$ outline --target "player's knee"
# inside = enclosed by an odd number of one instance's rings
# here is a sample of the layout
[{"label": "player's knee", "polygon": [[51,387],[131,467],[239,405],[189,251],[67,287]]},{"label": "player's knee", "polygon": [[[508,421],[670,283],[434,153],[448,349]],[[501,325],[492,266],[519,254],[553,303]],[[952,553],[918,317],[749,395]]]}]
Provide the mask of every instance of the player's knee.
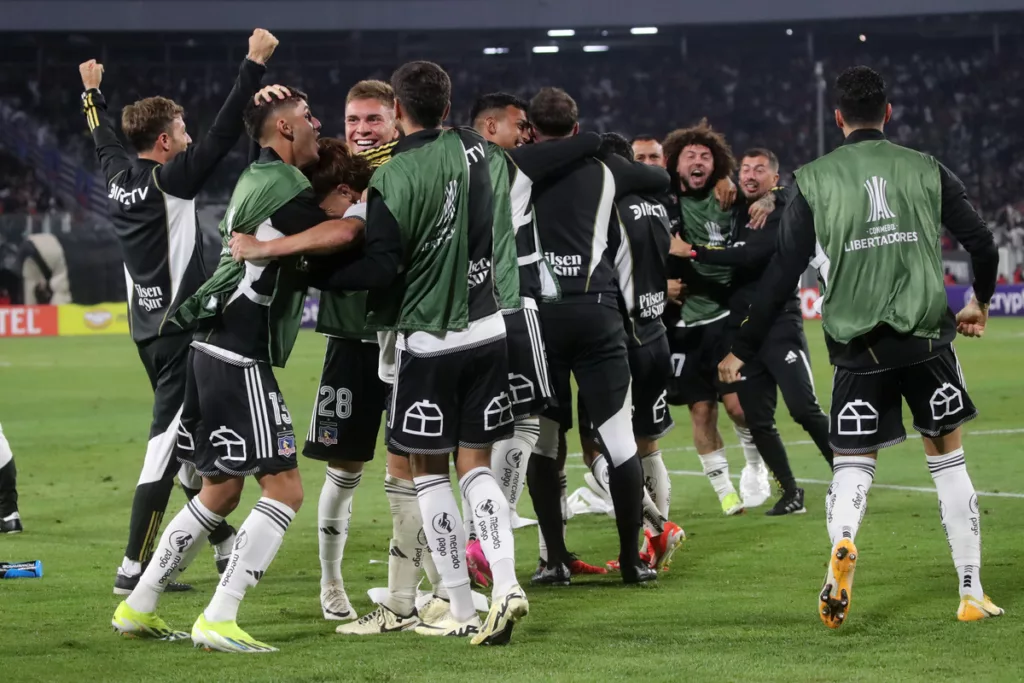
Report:
[{"label": "player's knee", "polygon": [[340,460],[336,461],[330,461],[327,466],[332,469],[346,472],[352,474],[357,474],[363,471],[365,463],[361,461],[351,461]]},{"label": "player's knee", "polygon": [[304,493],[298,469],[265,476],[260,479],[260,483],[263,496],[277,501],[287,506],[296,512],[300,509],[304,498]]},{"label": "player's knee", "polygon": [[725,395],[722,402],[730,419],[738,426],[742,427],[746,426],[746,418],[744,412],[737,394],[734,393]]},{"label": "player's knee", "polygon": [[690,406],[690,413],[692,425],[695,431],[705,432],[709,429],[717,429],[717,407],[713,402],[706,401],[695,403]]}]

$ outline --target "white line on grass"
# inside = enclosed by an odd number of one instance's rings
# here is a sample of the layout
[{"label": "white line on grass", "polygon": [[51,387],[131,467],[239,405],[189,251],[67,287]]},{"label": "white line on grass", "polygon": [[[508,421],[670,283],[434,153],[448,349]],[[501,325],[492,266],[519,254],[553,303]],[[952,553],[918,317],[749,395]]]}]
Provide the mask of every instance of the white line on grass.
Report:
[{"label": "white line on grass", "polygon": [[[937,494],[936,488],[881,484],[873,484],[871,488]],[[1024,428],[983,430],[963,433],[966,436],[987,436],[1024,434]],[[977,491],[978,496],[1024,499],[1024,493],[1006,492],[991,492]],[[704,473],[699,471],[679,470],[669,470],[670,475],[705,477]],[[797,479],[798,483],[825,485],[829,485],[831,481],[811,479]],[[661,449],[664,452],[695,451],[694,447],[690,446]],[[808,440],[785,442],[785,446],[814,445],[814,441]],[[583,465],[567,465],[566,467],[572,469],[590,469]],[[570,453],[569,457],[582,457],[582,453]],[[908,434],[908,438],[920,438],[919,434]],[[733,474],[730,478],[739,479],[741,475]],[[731,445],[726,448],[739,448],[739,445]]]}]

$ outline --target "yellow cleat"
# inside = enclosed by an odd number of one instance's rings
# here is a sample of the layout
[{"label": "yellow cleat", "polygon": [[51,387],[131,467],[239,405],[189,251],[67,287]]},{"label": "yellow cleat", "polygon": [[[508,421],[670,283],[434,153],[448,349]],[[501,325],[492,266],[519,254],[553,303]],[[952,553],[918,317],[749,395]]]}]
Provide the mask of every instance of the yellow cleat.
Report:
[{"label": "yellow cleat", "polygon": [[978,621],[989,618],[1004,615],[1004,610],[995,605],[986,594],[981,601],[971,596],[966,596],[962,597],[957,614],[958,620],[964,622]]},{"label": "yellow cleat", "polygon": [[117,608],[111,622],[114,631],[124,636],[132,638],[149,639],[170,642],[184,639],[188,637],[187,633],[171,629],[168,624],[154,613],[147,613],[139,612],[129,607],[126,601],[122,601]]},{"label": "yellow cleat", "polygon": [[504,645],[509,643],[514,625],[528,614],[529,606],[526,596],[520,586],[516,585],[498,600],[493,600],[489,613],[481,629],[471,640],[471,645]]},{"label": "yellow cleat", "polygon": [[829,569],[825,584],[820,594],[819,612],[822,622],[830,628],[837,629],[844,623],[852,597],[852,587],[857,558],[857,549],[852,540],[844,538],[833,546]]},{"label": "yellow cleat", "polygon": [[746,511],[743,504],[738,494],[734,491],[721,498],[721,504],[723,512],[726,516],[731,516],[741,514]]},{"label": "yellow cleat", "polygon": [[194,647],[200,647],[208,651],[214,651],[253,654],[276,652],[277,648],[256,640],[240,628],[235,621],[209,622],[202,613],[194,624],[191,635]]}]

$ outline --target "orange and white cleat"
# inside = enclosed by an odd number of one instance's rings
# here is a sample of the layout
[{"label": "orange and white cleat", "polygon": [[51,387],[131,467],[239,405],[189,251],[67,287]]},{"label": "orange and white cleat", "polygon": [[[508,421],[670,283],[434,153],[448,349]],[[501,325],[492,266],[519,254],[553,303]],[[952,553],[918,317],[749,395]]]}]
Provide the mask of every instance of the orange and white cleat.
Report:
[{"label": "orange and white cleat", "polygon": [[[605,567],[611,572],[620,572],[621,568],[619,558],[606,562]],[[649,552],[641,551],[639,555],[640,563],[647,566],[651,566],[651,556]]]},{"label": "orange and white cleat", "polygon": [[1003,609],[995,605],[986,594],[981,601],[969,595],[962,597],[957,614],[957,620],[965,622],[978,621],[989,618],[1000,616],[1005,613]]},{"label": "orange and white cleat", "polygon": [[852,586],[858,555],[857,549],[852,540],[845,537],[834,545],[830,559],[829,569],[824,586],[819,597],[819,614],[823,623],[830,628],[837,629],[844,623],[852,598]]},{"label": "orange and white cleat", "polygon": [[570,554],[570,562],[568,565],[571,576],[584,575],[603,575],[608,573],[607,569],[589,564],[583,561],[573,554]]},{"label": "orange and white cleat", "polygon": [[659,571],[667,570],[674,554],[682,544],[686,537],[683,529],[673,522],[665,522],[662,534],[655,536],[649,531],[645,531],[650,556],[648,566]]}]

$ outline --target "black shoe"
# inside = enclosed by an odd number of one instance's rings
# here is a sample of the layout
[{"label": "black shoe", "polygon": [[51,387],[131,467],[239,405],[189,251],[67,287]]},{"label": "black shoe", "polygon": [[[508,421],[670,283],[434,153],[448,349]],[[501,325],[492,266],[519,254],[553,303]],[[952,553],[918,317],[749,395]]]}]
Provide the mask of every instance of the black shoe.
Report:
[{"label": "black shoe", "polygon": [[[130,595],[137,585],[142,573],[132,576],[126,575],[118,570],[113,591],[114,595]],[[193,589],[192,585],[186,583],[172,582],[165,587],[165,592],[185,592]]]},{"label": "black shoe", "polygon": [[571,584],[571,574],[568,566],[563,563],[548,565],[545,561],[541,560],[535,573],[531,579],[531,585],[568,586]]},{"label": "black shoe", "polygon": [[628,585],[633,584],[639,584],[658,580],[658,573],[656,570],[644,565],[637,564],[630,566],[620,566],[620,572],[624,583]]},{"label": "black shoe", "polygon": [[15,512],[7,518],[0,520],[0,534],[15,534],[22,533],[24,529],[20,517]]},{"label": "black shoe", "polygon": [[764,513],[769,516],[778,516],[792,514],[802,514],[806,512],[804,505],[804,490],[801,488],[796,488],[789,492],[784,492],[779,501],[770,509]]}]

